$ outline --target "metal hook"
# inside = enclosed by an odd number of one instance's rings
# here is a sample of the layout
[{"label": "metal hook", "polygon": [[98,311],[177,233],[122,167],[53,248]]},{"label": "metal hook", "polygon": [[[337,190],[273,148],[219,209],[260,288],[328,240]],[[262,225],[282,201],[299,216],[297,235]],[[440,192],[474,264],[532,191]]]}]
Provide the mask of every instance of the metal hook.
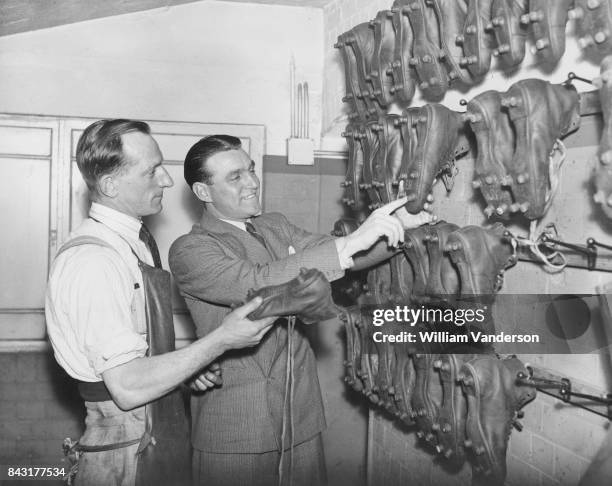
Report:
[{"label": "metal hook", "polygon": [[571,81],[575,80],[581,81],[588,84],[593,84],[592,80],[591,80],[578,76],[573,72],[569,72],[566,81],[565,80],[563,84],[567,84],[573,82]]}]

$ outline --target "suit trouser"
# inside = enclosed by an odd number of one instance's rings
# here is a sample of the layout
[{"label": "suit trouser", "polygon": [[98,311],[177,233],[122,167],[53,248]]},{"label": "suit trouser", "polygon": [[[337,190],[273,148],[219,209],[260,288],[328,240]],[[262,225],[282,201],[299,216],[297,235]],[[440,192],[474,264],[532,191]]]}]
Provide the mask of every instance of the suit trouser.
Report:
[{"label": "suit trouser", "polygon": [[[278,468],[281,454],[277,451],[261,453],[211,453],[198,450],[194,450],[193,461],[193,470],[194,486],[274,486],[278,484]],[[292,486],[318,486],[327,484],[327,477],[321,433],[313,438],[293,447],[293,463]],[[291,450],[286,450],[283,459],[283,485],[289,485],[289,470],[291,458]]]}]

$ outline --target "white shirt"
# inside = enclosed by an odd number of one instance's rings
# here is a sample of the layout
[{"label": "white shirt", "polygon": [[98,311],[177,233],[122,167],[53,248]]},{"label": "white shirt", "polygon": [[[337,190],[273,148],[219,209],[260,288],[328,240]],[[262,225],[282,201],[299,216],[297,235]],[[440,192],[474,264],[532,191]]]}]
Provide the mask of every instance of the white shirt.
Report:
[{"label": "white shirt", "polygon": [[99,381],[104,371],[144,356],[148,348],[146,340],[146,322],[142,276],[132,249],[142,261],[152,264],[152,258],[147,246],[138,238],[142,221],[97,203],[92,203],[88,219],[83,222],[69,237],[67,241],[82,235],[94,236],[104,240],[117,250],[97,245],[88,244],[71,248],[57,256],[52,266],[47,289],[45,310],[48,334],[58,363],[74,378],[88,382]]}]

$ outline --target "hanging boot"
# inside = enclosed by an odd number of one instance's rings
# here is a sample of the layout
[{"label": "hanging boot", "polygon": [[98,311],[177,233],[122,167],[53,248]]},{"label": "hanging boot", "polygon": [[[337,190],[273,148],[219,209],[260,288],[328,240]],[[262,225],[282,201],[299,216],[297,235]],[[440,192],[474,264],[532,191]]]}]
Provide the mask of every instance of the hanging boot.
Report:
[{"label": "hanging boot", "polygon": [[357,217],[364,214],[367,205],[365,192],[360,187],[362,183],[363,173],[363,152],[360,141],[363,136],[360,124],[349,124],[341,135],[346,139],[348,148],[348,157],[347,172],[344,181],[340,184],[344,189],[344,193],[341,201],[350,208]]},{"label": "hanging boot", "polygon": [[424,238],[427,226],[426,224],[417,228],[405,232],[405,243],[403,247],[403,251],[412,268],[414,277],[414,281],[412,293],[412,299],[416,302],[425,297],[427,283],[429,270],[429,259],[427,250],[424,244]]},{"label": "hanging boot", "polygon": [[419,86],[425,98],[435,100],[442,99],[448,88],[448,75],[445,68],[441,62],[445,55],[440,46],[438,25],[435,16],[425,5],[425,0],[411,0],[402,8],[410,20],[414,38],[412,49],[412,56],[408,63],[415,68],[419,81]]},{"label": "hanging boot", "polygon": [[382,186],[378,186],[378,191],[383,204],[390,202],[398,198],[399,178],[403,152],[403,144],[401,134],[399,127],[399,115],[389,114],[379,119],[379,124],[381,129],[376,132],[379,138],[379,159],[373,168],[374,176],[374,180],[383,182]]},{"label": "hanging boot", "polygon": [[521,22],[524,26],[530,24],[534,35],[535,45],[535,53],[539,60],[548,64],[556,64],[562,56],[565,50],[565,36],[566,25],[568,18],[568,11],[574,0],[557,0],[553,1],[545,0],[529,0],[529,12],[525,14],[521,17]]},{"label": "hanging boot", "polygon": [[395,100],[395,89],[392,94],[393,79],[387,74],[387,70],[391,69],[391,65],[394,60],[396,38],[393,26],[393,12],[389,10],[383,10],[378,13],[375,19],[369,22],[374,30],[374,53],[372,58],[370,75],[373,88],[373,95],[376,99],[381,107],[386,108]]},{"label": "hanging boot", "polygon": [[517,385],[516,380],[518,372],[528,373],[525,366],[515,357],[500,360],[494,355],[481,355],[462,365],[459,378],[467,398],[467,413],[466,428],[467,440],[465,445],[471,449],[473,460],[473,484],[496,486],[503,486],[506,475],[506,455],[508,441],[513,425],[520,427],[517,421],[518,412],[525,404],[534,399],[536,393],[533,387]]},{"label": "hanging boot", "polygon": [[379,164],[380,150],[379,139],[377,132],[382,130],[382,126],[376,121],[365,124],[363,128],[363,136],[361,139],[364,159],[363,170],[363,182],[360,187],[365,191],[369,199],[368,210],[373,211],[382,205],[382,199],[379,194],[378,187],[384,184],[382,180],[377,180],[376,176],[380,171],[377,166]]},{"label": "hanging boot", "polygon": [[395,352],[395,372],[393,376],[393,394],[398,412],[398,418],[407,425],[413,425],[416,414],[413,409],[411,404],[416,380],[416,371],[415,373],[412,357],[412,353],[407,344],[396,343],[394,346]]},{"label": "hanging boot", "polygon": [[434,368],[433,363],[440,358],[438,354],[415,354],[413,358],[416,376],[414,389],[412,397],[412,407],[416,414],[415,420],[418,430],[417,437],[423,440],[432,446],[436,446],[437,441],[435,433],[439,430],[439,412],[442,402],[442,395],[443,391],[439,376]]},{"label": "hanging boot", "polygon": [[360,339],[357,326],[361,320],[361,315],[357,306],[344,309],[346,311],[339,316],[344,325],[346,337],[346,358],[344,362],[345,372],[345,382],[356,391],[363,391],[363,385],[357,373],[360,367],[360,357],[361,353],[360,346]]},{"label": "hanging boot", "polygon": [[527,34],[527,26],[521,22],[522,16],[527,13],[528,7],[528,0],[493,0],[491,8],[491,21],[488,27],[494,34],[497,45],[492,54],[498,58],[504,70],[515,68],[523,61],[525,53],[525,46]]},{"label": "hanging boot", "polygon": [[352,49],[346,40],[348,33],[343,33],[338,38],[337,43],[333,46],[340,50],[341,55],[343,62],[345,77],[345,95],[341,101],[349,104],[349,121],[365,120],[369,117],[368,108],[363,99],[358,79],[357,63]]},{"label": "hanging boot", "polygon": [[609,1],[599,0],[575,0],[573,9],[568,12],[568,18],[577,20],[578,27],[577,32],[579,36],[578,42],[581,48],[593,50],[601,55],[609,55],[612,51],[612,6]]},{"label": "hanging boot", "polygon": [[487,91],[475,97],[467,104],[466,117],[476,137],[477,147],[473,184],[474,188],[479,188],[487,204],[484,211],[487,217],[495,216],[507,218],[512,209],[518,209],[513,206],[512,194],[507,186],[511,183],[506,170],[506,166],[510,166],[515,152],[515,138],[508,114],[501,109],[501,97],[498,91]]},{"label": "hanging boot", "polygon": [[423,209],[427,196],[431,191],[435,177],[443,173],[452,173],[454,169],[455,151],[460,130],[463,126],[462,115],[439,104],[428,104],[420,108],[419,115],[411,120],[416,130],[417,145],[412,163],[410,167],[406,187],[406,192],[408,199],[406,207],[409,212],[416,214]]},{"label": "hanging boot", "polygon": [[263,301],[259,307],[248,315],[249,319],[254,320],[272,316],[286,316],[295,315],[305,324],[311,324],[336,317],[340,314],[341,310],[335,305],[331,297],[331,287],[323,273],[316,269],[306,269],[302,268],[297,277],[284,284],[265,287],[248,293],[247,299],[251,300],[257,296],[262,297]]},{"label": "hanging boot", "polygon": [[553,181],[551,177],[551,166],[550,155],[554,148],[557,140],[578,128],[580,121],[578,96],[575,88],[569,84],[553,85],[540,79],[526,79],[513,84],[507,92],[502,94],[501,105],[507,109],[516,134],[515,153],[508,171],[512,178],[512,192],[515,201],[527,219],[539,219],[545,214],[552,197]]},{"label": "hanging boot", "polygon": [[492,39],[490,33],[486,30],[491,18],[491,4],[492,0],[469,0],[468,2],[466,18],[462,34],[457,37],[456,42],[463,47],[463,57],[460,62],[460,65],[467,68],[474,78],[478,79],[482,77],[489,71],[491,60]]},{"label": "hanging boot", "polygon": [[373,87],[370,74],[371,70],[371,64],[374,54],[374,33],[369,22],[364,22],[352,28],[348,33],[346,37],[346,41],[352,49],[355,57],[359,84],[363,100],[367,108],[369,117],[374,118],[385,112],[377,103],[373,95]]},{"label": "hanging boot", "polygon": [[467,86],[473,85],[475,81],[465,64],[461,66],[461,60],[463,56],[463,48],[457,44],[456,40],[458,35],[462,34],[467,14],[467,0],[431,0],[431,3],[427,4],[429,8],[433,8],[438,22],[438,28],[440,35],[440,46],[444,53],[444,63],[448,72],[449,81],[452,83],[458,81]]},{"label": "hanging boot", "polygon": [[477,355],[471,354],[443,354],[432,364],[439,373],[443,391],[443,400],[438,414],[439,427],[437,431],[438,443],[436,449],[439,454],[456,466],[463,464],[466,458],[465,443],[466,439],[465,430],[467,411],[467,401],[457,380],[461,366],[466,362],[471,360]]},{"label": "hanging boot", "polygon": [[461,296],[491,296],[498,292],[503,282],[503,274],[505,270],[516,263],[516,258],[512,244],[504,235],[506,229],[501,223],[497,223],[488,229],[477,226],[466,226],[455,231],[448,236],[445,248],[458,270],[461,283]]},{"label": "hanging boot", "polygon": [[392,21],[395,34],[394,56],[391,64],[391,68],[387,70],[387,74],[392,75],[393,80],[393,84],[390,90],[390,94],[396,96],[399,101],[405,104],[409,104],[414,96],[416,83],[416,73],[408,61],[412,58],[412,49],[414,36],[410,22],[404,7],[413,0],[395,0],[391,10],[393,13]]},{"label": "hanging boot", "polygon": [[429,258],[429,269],[427,283],[425,291],[426,295],[432,299],[432,302],[441,303],[448,303],[453,300],[459,294],[459,276],[451,261],[449,256],[444,251],[447,241],[448,235],[459,228],[457,225],[441,221],[433,225],[429,225],[425,227],[424,243],[426,247]]}]

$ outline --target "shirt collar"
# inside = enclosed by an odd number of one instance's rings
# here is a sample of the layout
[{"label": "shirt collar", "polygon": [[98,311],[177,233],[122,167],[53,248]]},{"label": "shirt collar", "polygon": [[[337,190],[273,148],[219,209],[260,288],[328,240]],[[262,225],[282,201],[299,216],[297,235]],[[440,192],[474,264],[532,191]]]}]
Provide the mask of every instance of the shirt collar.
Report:
[{"label": "shirt collar", "polygon": [[89,213],[90,217],[99,221],[107,226],[111,229],[123,236],[133,240],[138,240],[140,231],[142,224],[141,220],[128,215],[104,205],[92,201],[92,204]]},{"label": "shirt collar", "polygon": [[233,220],[225,219],[220,218],[220,220],[232,225],[244,231],[246,231],[246,227],[245,222]]}]

